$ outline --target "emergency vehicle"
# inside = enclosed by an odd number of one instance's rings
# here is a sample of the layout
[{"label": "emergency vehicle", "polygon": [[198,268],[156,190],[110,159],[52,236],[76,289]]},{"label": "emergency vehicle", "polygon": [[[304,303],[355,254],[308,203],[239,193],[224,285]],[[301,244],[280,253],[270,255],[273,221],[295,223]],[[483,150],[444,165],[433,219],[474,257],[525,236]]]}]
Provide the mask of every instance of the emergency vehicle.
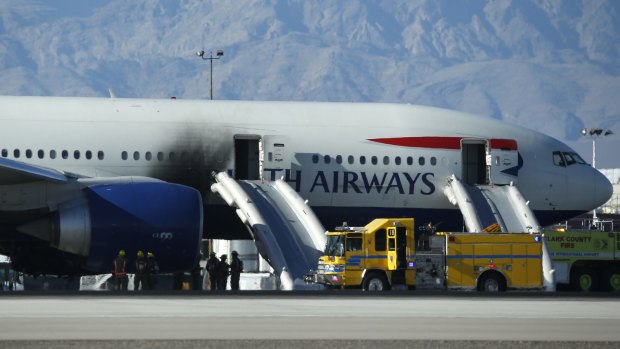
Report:
[{"label": "emergency vehicle", "polygon": [[364,227],[352,227],[344,226],[327,233],[327,241],[324,255],[319,258],[317,270],[308,275],[306,280],[337,288],[360,287],[365,290],[386,290],[399,285],[417,289],[460,289],[496,292],[508,289],[543,289],[542,254],[542,238],[540,234],[479,233],[438,233],[425,236],[423,231],[416,240],[413,219],[392,219],[384,218],[374,220]]},{"label": "emergency vehicle", "polygon": [[593,230],[583,231],[560,231],[545,231],[545,238],[554,266],[556,283],[565,285],[574,290],[589,291],[620,291],[620,233]]}]

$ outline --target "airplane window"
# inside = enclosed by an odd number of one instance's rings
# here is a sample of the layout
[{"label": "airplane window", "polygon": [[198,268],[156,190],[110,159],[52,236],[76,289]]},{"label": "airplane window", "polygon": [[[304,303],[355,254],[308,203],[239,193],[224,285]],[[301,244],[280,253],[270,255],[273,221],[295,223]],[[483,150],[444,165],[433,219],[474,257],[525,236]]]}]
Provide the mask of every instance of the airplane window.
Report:
[{"label": "airplane window", "polygon": [[420,157],[418,162],[420,166],[424,166],[425,164],[425,159],[424,157]]},{"label": "airplane window", "polygon": [[[133,154],[133,159],[136,160],[136,161],[140,159],[140,153],[137,151],[136,150]],[[185,155],[187,155],[186,152]]]},{"label": "airplane window", "polygon": [[348,157],[348,162],[349,164],[353,164],[354,162],[354,156],[350,155]]},{"label": "airplane window", "polygon": [[85,152],[85,158],[89,160],[92,158],[92,152],[89,150]]},{"label": "airplane window", "polygon": [[56,151],[54,150],[50,150],[50,151],[49,155],[51,159],[55,159],[56,157]]},{"label": "airplane window", "polygon": [[564,167],[566,166],[564,158],[561,152],[557,151],[554,151],[553,154],[553,161],[554,165]]},{"label": "airplane window", "polygon": [[63,150],[61,154],[61,155],[63,159],[67,159],[68,157],[68,152],[67,150]]},{"label": "airplane window", "polygon": [[568,163],[569,161],[569,165],[572,164],[568,159],[569,159],[569,156],[573,161],[574,159],[574,163],[583,164],[587,164],[579,155],[573,152],[565,152],[563,153],[567,161]]},{"label": "airplane window", "polygon": [[313,154],[312,158],[312,162],[316,164],[317,162],[318,164],[319,159],[319,155],[317,154]]},{"label": "airplane window", "polygon": [[157,160],[159,161],[163,161],[164,157],[163,152],[158,152],[157,155]]},{"label": "airplane window", "polygon": [[2,149],[1,154],[1,156],[6,158],[8,155],[8,150],[6,149]]},{"label": "airplane window", "polygon": [[29,160],[32,156],[32,150],[28,149],[26,151],[26,156]]},{"label": "airplane window", "polygon": [[146,152],[145,155],[145,159],[148,161],[150,161],[152,157],[152,155],[150,151],[148,152]]},{"label": "airplane window", "polygon": [[400,165],[401,163],[401,159],[398,155],[396,158],[395,156],[395,163],[396,165]]},{"label": "airplane window", "polygon": [[437,160],[436,157],[431,157],[430,159],[430,163],[433,167],[434,166],[437,164]]},{"label": "airplane window", "polygon": [[342,157],[341,155],[337,155],[336,158],[336,162],[339,164],[343,163],[342,162]]},{"label": "airplane window", "polygon": [[40,149],[41,150],[38,150],[37,154],[39,159],[43,159],[44,157],[44,151]]},{"label": "airplane window", "polygon": [[175,161],[176,160],[176,156],[175,152],[170,152],[169,156],[169,160],[171,161]]},{"label": "airplane window", "polygon": [[407,157],[407,165],[412,165],[413,163],[413,158],[411,157]]},{"label": "airplane window", "polygon": [[122,160],[126,160],[128,159],[128,155],[127,151],[123,151],[121,154],[121,158]]},{"label": "airplane window", "polygon": [[376,165],[378,161],[376,156],[372,156],[371,159],[371,163],[374,165]]},{"label": "airplane window", "polygon": [[565,153],[567,152],[563,153],[564,157],[566,161],[566,165],[569,166],[577,163],[575,159],[574,159],[570,153]]},{"label": "airplane window", "polygon": [[325,164],[329,164],[331,160],[330,156],[329,155],[325,155],[324,158],[324,162]]},{"label": "airplane window", "polygon": [[14,156],[15,158],[19,158],[20,156],[20,150],[18,149],[14,149]]},{"label": "airplane window", "polygon": [[102,151],[98,151],[98,158],[99,160],[103,160],[104,158],[104,152]]},{"label": "airplane window", "polygon": [[360,164],[364,165],[366,163],[366,159],[365,156],[360,156]]},{"label": "airplane window", "polygon": [[389,163],[389,158],[388,156],[384,156],[383,160],[383,164],[386,165],[390,164]]},{"label": "airplane window", "polygon": [[75,159],[79,159],[80,157],[80,152],[77,150],[75,150],[74,153],[74,157]]}]

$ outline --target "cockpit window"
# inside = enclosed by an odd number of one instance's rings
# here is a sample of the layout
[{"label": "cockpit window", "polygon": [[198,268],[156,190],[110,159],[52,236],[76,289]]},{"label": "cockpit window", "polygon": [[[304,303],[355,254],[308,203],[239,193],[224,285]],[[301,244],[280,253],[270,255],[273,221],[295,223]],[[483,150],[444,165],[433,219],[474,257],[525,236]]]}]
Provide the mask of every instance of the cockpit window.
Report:
[{"label": "cockpit window", "polygon": [[570,153],[564,152],[563,154],[565,158],[567,166],[573,165],[573,164],[577,163],[576,161]]},{"label": "cockpit window", "polygon": [[[568,165],[570,165],[574,163],[581,164],[587,164],[579,155],[573,152],[565,152],[563,153],[568,163]],[[569,158],[574,162],[570,163]]]},{"label": "cockpit window", "polygon": [[566,163],[562,154],[560,151],[554,151],[553,154],[553,159],[554,165],[559,166],[565,167],[566,165]]},{"label": "cockpit window", "polygon": [[577,153],[571,152],[567,152],[553,151],[553,157],[554,165],[564,167],[576,164],[587,164]]}]

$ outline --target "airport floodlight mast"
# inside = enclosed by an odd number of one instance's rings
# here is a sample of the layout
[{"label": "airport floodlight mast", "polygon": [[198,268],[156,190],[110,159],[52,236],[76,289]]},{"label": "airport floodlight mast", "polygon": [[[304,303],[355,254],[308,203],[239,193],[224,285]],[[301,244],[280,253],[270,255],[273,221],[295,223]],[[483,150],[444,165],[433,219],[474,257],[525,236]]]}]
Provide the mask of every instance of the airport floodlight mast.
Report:
[{"label": "airport floodlight mast", "polygon": [[196,53],[197,56],[202,58],[204,60],[209,60],[210,62],[210,98],[212,101],[213,97],[213,84],[212,86],[213,78],[213,60],[217,60],[221,58],[224,54],[225,53],[221,50],[217,50],[216,52],[216,56],[214,58],[212,50],[211,52],[210,50],[209,57],[205,57],[205,50],[201,50]]},{"label": "airport floodlight mast", "polygon": [[[612,135],[614,133],[609,129],[605,130],[601,128],[594,128],[588,129],[583,127],[580,132],[582,136],[588,136],[588,135],[592,137],[592,167],[596,169],[596,138]],[[596,207],[593,211],[593,224],[596,224],[598,221],[596,213]]]}]

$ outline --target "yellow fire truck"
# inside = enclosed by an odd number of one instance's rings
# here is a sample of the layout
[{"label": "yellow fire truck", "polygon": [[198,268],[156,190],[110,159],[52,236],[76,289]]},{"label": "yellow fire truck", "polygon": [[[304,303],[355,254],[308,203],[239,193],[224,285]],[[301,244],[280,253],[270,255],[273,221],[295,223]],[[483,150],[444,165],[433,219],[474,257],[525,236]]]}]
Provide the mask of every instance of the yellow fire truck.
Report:
[{"label": "yellow fire truck", "polygon": [[591,230],[589,231],[553,231],[545,232],[545,237],[554,266],[556,283],[569,286],[572,290],[591,291],[620,291],[620,233]]},{"label": "yellow fire truck", "polygon": [[344,226],[327,233],[327,241],[324,255],[319,258],[317,270],[309,275],[306,280],[337,288],[360,287],[365,290],[386,290],[398,285],[419,289],[462,289],[486,291],[503,291],[507,289],[541,289],[543,285],[542,264],[542,237],[536,234],[476,233],[439,233],[416,240],[414,234],[414,219],[375,219],[364,227],[350,227]]}]

